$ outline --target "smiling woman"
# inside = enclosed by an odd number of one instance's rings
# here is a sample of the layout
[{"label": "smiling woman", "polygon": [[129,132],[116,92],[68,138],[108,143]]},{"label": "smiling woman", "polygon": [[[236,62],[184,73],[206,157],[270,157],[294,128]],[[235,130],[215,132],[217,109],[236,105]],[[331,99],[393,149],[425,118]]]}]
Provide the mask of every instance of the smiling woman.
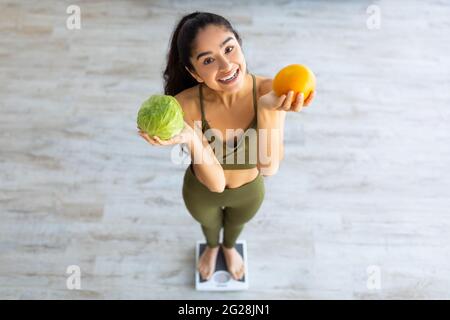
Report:
[{"label": "smiling woman", "polygon": [[[185,174],[182,194],[186,207],[195,220],[199,222],[206,239],[207,247],[199,258],[198,271],[203,279],[210,279],[214,272],[220,241],[220,230],[224,229],[222,246],[228,270],[235,280],[242,279],[245,270],[242,258],[235,248],[236,241],[245,224],[252,219],[262,204],[265,192],[263,179],[258,170],[256,162],[237,165],[233,163],[228,166],[218,161],[205,135],[207,130],[215,130],[223,133],[228,129],[236,129],[241,128],[256,129],[257,119],[257,106],[259,79],[249,73],[241,46],[242,42],[240,36],[224,17],[212,13],[202,12],[195,12],[182,18],[177,25],[173,33],[164,74],[166,95],[173,95],[180,103],[183,109],[185,123],[192,129],[196,128],[196,122],[202,123],[200,136],[195,135],[188,144],[193,162],[187,169]],[[198,161],[196,154],[212,159],[214,161]],[[234,148],[230,154],[236,153],[238,148]]]},{"label": "smiling woman", "polygon": [[[183,17],[178,23],[172,35],[170,49],[167,58],[167,66],[164,72],[165,87],[164,85],[165,94],[174,96],[186,89],[196,86],[199,82],[197,78],[190,73],[196,71],[200,64],[204,67],[210,66],[214,61],[214,54],[219,50],[224,50],[223,54],[227,55],[235,50],[237,46],[241,47],[242,41],[238,33],[224,17],[212,13],[202,12],[194,12]],[[204,39],[207,40],[213,40],[205,43],[202,39],[198,39],[198,32],[212,26],[226,31],[225,38]],[[203,51],[203,44],[207,48]],[[214,46],[208,45],[218,43]],[[224,76],[228,75],[225,72]]]},{"label": "smiling woman", "polygon": [[[242,48],[242,41],[238,33],[224,17],[212,13],[202,12],[195,12],[183,17],[177,24],[173,33],[167,59],[167,64],[164,74],[164,94],[174,96],[181,105],[184,115],[185,127],[179,136],[167,141],[145,137],[152,145],[167,145],[184,142],[188,147],[192,162],[185,172],[182,194],[186,207],[195,220],[199,222],[206,239],[207,246],[199,259],[198,270],[203,279],[210,279],[214,273],[220,242],[220,232],[223,227],[223,239],[222,246],[228,270],[235,280],[241,279],[244,275],[245,270],[242,258],[235,248],[236,242],[246,223],[252,219],[259,209],[263,201],[265,193],[263,175],[272,175],[276,173],[281,159],[279,150],[282,150],[285,111],[289,111],[292,101],[292,93],[282,97],[276,97],[271,89],[271,79],[266,79],[249,73]],[[211,131],[227,139],[219,138],[212,146],[209,138]],[[269,156],[269,162],[262,165],[260,155]],[[303,100],[299,99],[293,107],[297,110],[302,106]],[[264,139],[259,137],[259,130],[267,132]],[[219,158],[213,150],[225,152]],[[247,138],[250,133],[255,133],[256,138]],[[256,141],[257,147],[252,148],[251,143]],[[234,132],[230,139],[229,135],[230,131]]]}]

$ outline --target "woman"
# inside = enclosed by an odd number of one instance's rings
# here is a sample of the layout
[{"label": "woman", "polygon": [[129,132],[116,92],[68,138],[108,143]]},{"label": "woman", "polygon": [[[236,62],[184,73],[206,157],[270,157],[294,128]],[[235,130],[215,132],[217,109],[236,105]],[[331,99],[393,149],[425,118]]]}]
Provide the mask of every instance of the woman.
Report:
[{"label": "woman", "polygon": [[[304,102],[301,94],[294,99],[293,91],[278,98],[272,90],[272,80],[250,74],[247,69],[246,63],[241,46],[242,42],[240,36],[226,19],[218,15],[204,12],[195,12],[183,17],[179,22],[173,34],[168,55],[168,62],[164,73],[165,85],[165,94],[175,96],[184,110],[185,127],[181,133],[169,140],[163,141],[156,137],[150,137],[140,130],[139,134],[152,145],[161,145],[186,144],[190,152],[192,163],[186,170],[183,187],[183,198],[189,213],[200,223],[208,245],[199,259],[198,269],[202,279],[209,279],[213,275],[218,252],[220,232],[223,226],[223,241],[222,246],[228,270],[234,279],[241,279],[244,274],[244,266],[242,258],[234,247],[235,243],[245,224],[256,214],[264,198],[264,182],[262,177],[275,174],[283,157],[283,134],[286,111],[299,111],[311,102],[314,92]],[[249,146],[241,143],[245,133],[252,130],[268,132],[264,137],[259,135],[258,155],[267,154],[269,161],[262,162],[259,155],[253,163],[249,159]],[[242,163],[230,163],[223,158],[215,156],[220,148],[211,146],[206,133],[212,131],[214,136],[227,137],[213,140],[222,143],[225,151],[222,155],[231,156],[233,161],[237,152],[244,152],[246,161]],[[226,129],[248,128],[242,135],[228,139]]]}]

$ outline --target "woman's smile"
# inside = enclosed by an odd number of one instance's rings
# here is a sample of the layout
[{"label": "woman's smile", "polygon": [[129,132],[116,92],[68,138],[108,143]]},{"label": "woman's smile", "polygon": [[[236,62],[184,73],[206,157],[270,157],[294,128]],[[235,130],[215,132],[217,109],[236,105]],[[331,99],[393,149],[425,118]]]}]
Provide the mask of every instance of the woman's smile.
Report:
[{"label": "woman's smile", "polygon": [[231,76],[218,79],[218,80],[221,84],[228,85],[236,83],[239,77],[240,73],[239,69],[238,67],[232,75],[231,73]]}]

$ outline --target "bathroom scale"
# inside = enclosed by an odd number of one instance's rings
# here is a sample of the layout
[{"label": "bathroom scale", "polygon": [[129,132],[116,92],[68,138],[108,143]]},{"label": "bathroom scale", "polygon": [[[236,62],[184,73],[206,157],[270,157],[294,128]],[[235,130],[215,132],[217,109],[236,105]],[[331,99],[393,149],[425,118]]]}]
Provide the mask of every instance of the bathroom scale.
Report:
[{"label": "bathroom scale", "polygon": [[207,245],[205,241],[197,241],[196,247],[195,280],[195,284],[196,290],[215,291],[232,291],[245,290],[249,288],[248,269],[248,262],[246,240],[238,240],[235,246],[236,250],[240,253],[243,259],[245,271],[244,276],[239,280],[235,280],[227,270],[225,258],[223,252],[222,246],[220,246],[216,263],[215,272],[209,280],[202,279],[197,267],[199,259]]}]

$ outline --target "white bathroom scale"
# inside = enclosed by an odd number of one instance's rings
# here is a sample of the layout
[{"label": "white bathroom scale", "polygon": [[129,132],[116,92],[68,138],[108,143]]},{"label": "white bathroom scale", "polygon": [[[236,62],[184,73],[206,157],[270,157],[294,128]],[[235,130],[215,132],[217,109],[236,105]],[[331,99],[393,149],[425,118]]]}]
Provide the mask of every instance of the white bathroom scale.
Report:
[{"label": "white bathroom scale", "polygon": [[238,240],[235,246],[236,250],[240,253],[243,258],[245,270],[244,276],[239,280],[234,280],[231,275],[227,270],[225,258],[223,252],[222,246],[220,246],[216,263],[216,268],[212,277],[208,280],[202,279],[197,269],[199,258],[206,247],[206,241],[197,241],[196,247],[195,284],[196,290],[213,291],[234,291],[245,290],[249,288],[248,271],[248,262],[246,240]]}]

